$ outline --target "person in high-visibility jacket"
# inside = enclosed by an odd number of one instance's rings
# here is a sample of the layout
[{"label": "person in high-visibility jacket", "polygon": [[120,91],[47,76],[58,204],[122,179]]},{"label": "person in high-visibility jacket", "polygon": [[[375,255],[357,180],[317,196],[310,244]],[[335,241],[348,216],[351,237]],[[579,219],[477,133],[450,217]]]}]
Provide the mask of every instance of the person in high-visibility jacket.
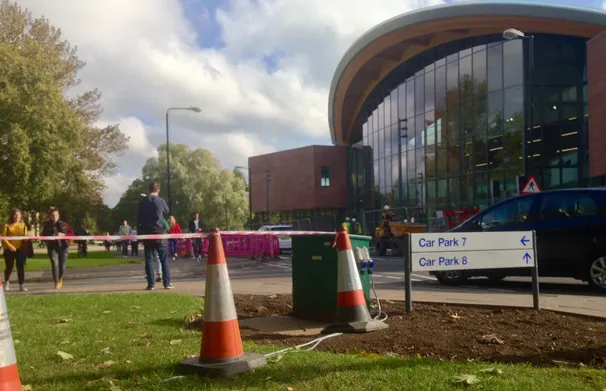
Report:
[{"label": "person in high-visibility jacket", "polygon": [[342,223],[342,226],[346,228],[348,233],[351,232],[351,226],[350,219],[351,218],[347,217],[345,218],[345,222]]},{"label": "person in high-visibility jacket", "polygon": [[351,224],[352,228],[352,233],[357,235],[361,235],[362,234],[361,230],[361,226],[359,222],[357,222],[355,218],[352,218]]}]

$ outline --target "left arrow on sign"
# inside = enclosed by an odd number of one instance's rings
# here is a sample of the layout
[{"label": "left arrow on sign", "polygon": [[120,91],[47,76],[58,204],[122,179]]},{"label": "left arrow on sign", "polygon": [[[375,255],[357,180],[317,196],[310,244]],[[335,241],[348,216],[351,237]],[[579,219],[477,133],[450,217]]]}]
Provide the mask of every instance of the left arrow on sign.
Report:
[{"label": "left arrow on sign", "polygon": [[525,256],[524,254],[523,258],[526,262],[526,264],[528,264],[530,259],[532,259],[531,255],[529,253],[525,253]]},{"label": "left arrow on sign", "polygon": [[521,239],[521,241],[522,245],[527,246],[527,243],[531,241],[525,236],[527,235],[524,235]]}]

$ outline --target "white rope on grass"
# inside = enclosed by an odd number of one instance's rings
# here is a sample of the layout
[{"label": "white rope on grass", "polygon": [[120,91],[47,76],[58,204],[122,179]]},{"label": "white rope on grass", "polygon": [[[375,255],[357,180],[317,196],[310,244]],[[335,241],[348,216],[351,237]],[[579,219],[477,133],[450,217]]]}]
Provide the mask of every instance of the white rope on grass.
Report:
[{"label": "white rope on grass", "polygon": [[[337,336],[342,335],[342,333],[333,333],[313,340],[309,342],[303,344],[288,348],[283,349],[275,352],[269,353],[264,356],[267,358],[272,357],[277,355],[281,355],[285,353],[289,352],[293,350],[300,351],[310,351],[314,349],[323,341]],[[300,349],[310,345],[314,345],[311,348],[302,350]]]}]

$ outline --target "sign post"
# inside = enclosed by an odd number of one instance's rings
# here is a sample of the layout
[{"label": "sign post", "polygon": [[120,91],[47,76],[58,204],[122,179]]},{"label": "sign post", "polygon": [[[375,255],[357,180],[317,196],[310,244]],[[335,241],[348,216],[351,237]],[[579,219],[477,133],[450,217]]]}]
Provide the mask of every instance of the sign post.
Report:
[{"label": "sign post", "polygon": [[516,268],[530,268],[531,272],[533,288],[533,302],[535,310],[539,310],[538,264],[536,260],[536,240],[534,231],[522,231],[518,232],[487,232],[465,233],[460,232],[438,233],[422,233],[409,235],[409,249],[405,261],[406,273],[405,277],[406,312],[412,311],[411,294],[412,287],[411,285],[410,272],[449,271],[453,271]]}]

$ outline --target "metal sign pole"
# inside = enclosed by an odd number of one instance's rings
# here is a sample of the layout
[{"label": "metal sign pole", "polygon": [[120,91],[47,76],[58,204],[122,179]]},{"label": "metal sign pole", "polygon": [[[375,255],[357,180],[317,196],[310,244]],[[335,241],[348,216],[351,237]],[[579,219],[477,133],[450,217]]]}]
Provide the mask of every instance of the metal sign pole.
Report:
[{"label": "metal sign pole", "polygon": [[536,240],[536,233],[534,230],[532,233],[533,238],[533,242],[534,250],[533,248],[534,265],[531,269],[532,283],[533,299],[533,303],[534,309],[538,311],[540,310],[539,295],[538,267],[537,251]]},{"label": "metal sign pole", "polygon": [[411,274],[412,270],[411,263],[412,256],[411,249],[412,249],[411,242],[411,234],[407,232],[405,241],[406,247],[406,251],[404,251],[404,258],[405,280],[405,291],[406,313],[410,313],[412,310],[412,293],[411,295],[412,287],[412,283]]}]

